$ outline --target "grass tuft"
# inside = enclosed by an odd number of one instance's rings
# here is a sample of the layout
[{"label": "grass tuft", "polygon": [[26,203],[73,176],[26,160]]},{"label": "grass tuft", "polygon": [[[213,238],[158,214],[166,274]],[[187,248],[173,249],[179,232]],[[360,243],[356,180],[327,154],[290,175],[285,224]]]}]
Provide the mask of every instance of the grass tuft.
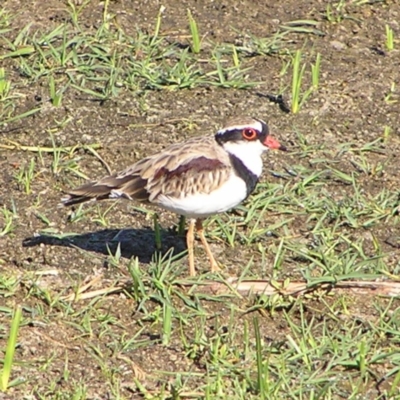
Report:
[{"label": "grass tuft", "polygon": [[201,49],[201,41],[199,32],[196,20],[194,18],[190,10],[188,10],[187,13],[189,24],[190,31],[191,35],[191,49],[194,54],[196,54],[200,53]]},{"label": "grass tuft", "polygon": [[312,86],[303,93],[302,92],[302,87],[304,80],[304,75],[306,68],[306,63],[301,64],[302,56],[302,52],[299,50],[297,50],[294,57],[292,61],[292,113],[296,114],[299,112],[302,106],[312,93],[318,88],[319,82],[320,69],[321,57],[320,53],[317,54],[315,63],[311,67]]},{"label": "grass tuft", "polygon": [[3,366],[0,377],[0,391],[5,392],[10,388],[22,382],[18,379],[13,381],[10,384],[9,379],[10,379],[17,342],[18,332],[22,316],[22,310],[20,306],[17,306],[13,313],[10,331],[8,338],[5,352],[5,356]]}]

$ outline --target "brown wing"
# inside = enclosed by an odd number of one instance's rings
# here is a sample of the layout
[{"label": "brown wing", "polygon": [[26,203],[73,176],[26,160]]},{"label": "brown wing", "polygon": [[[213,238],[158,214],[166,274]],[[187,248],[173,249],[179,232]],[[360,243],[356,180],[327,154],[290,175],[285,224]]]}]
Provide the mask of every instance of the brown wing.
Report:
[{"label": "brown wing", "polygon": [[180,197],[198,192],[209,193],[219,187],[230,176],[231,168],[228,155],[215,141],[214,136],[193,138],[182,144],[176,144],[169,147],[160,153],[142,160],[121,172],[106,177],[98,181],[90,182],[68,192],[66,197],[62,198],[62,204],[67,206],[95,199],[100,200],[111,198],[123,197],[140,201],[156,203],[159,196],[164,195],[175,197]]}]

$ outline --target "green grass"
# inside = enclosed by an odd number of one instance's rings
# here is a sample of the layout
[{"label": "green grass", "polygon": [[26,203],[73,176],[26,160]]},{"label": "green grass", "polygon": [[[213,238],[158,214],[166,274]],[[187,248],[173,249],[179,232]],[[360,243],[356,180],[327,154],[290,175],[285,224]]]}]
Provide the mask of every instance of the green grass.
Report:
[{"label": "green grass", "polygon": [[[158,14],[153,34],[148,34],[138,30],[135,35],[131,35],[113,25],[107,15],[97,30],[82,30],[79,23],[79,17],[83,9],[88,6],[87,2],[78,8],[71,3],[69,5],[73,24],[62,23],[51,30],[32,32],[28,25],[12,36],[4,37],[1,44],[5,50],[0,56],[3,61],[14,60],[25,79],[31,82],[43,82],[49,89],[49,98],[54,107],[60,107],[66,94],[72,90],[104,101],[118,96],[121,91],[127,90],[140,93],[150,90],[192,88],[207,85],[229,88],[247,88],[258,84],[247,79],[247,73],[251,68],[241,66],[240,54],[248,52],[263,54],[269,54],[279,49],[283,44],[276,40],[283,34],[278,33],[276,38],[260,40],[254,37],[254,48],[247,49],[220,43],[214,45],[205,62],[199,62],[195,56],[200,50],[201,41],[196,22],[189,11],[188,16],[191,38],[191,53],[178,43],[171,43],[162,36],[162,8]],[[7,69],[3,67],[0,71],[0,98],[6,98],[13,95],[13,88],[7,78]],[[19,115],[0,113],[0,123],[4,124],[21,119],[38,112],[42,108],[36,108]],[[225,55],[229,53],[233,54],[233,64]]]},{"label": "green grass", "polygon": [[16,208],[14,202],[12,202],[11,209],[7,208],[8,207],[4,205],[0,210],[0,237],[2,236],[9,235],[15,228],[15,221],[18,217]]},{"label": "green grass", "polygon": [[292,113],[296,114],[299,112],[302,106],[307,100],[312,93],[318,89],[320,72],[321,57],[320,53],[317,54],[315,64],[311,64],[311,79],[312,83],[310,87],[306,90],[302,92],[302,87],[304,84],[304,78],[306,69],[306,65],[304,62],[302,65],[302,52],[299,50],[297,50],[292,61]]},{"label": "green grass", "polygon": [[0,376],[0,390],[5,393],[9,388],[18,384],[22,382],[19,379],[9,382],[11,375],[14,357],[17,341],[18,332],[20,325],[22,314],[22,310],[20,306],[17,306],[13,312],[11,326],[8,338],[7,343],[3,365]]},{"label": "green grass", "polygon": [[346,2],[343,0],[341,0],[337,2],[332,4],[333,3],[328,3],[326,7],[325,15],[324,16],[329,23],[334,23],[336,24],[341,23],[344,19],[349,18],[346,12]]},{"label": "green grass", "polygon": [[187,13],[188,15],[189,25],[191,36],[192,41],[191,44],[191,49],[194,54],[196,54],[200,53],[201,49],[201,41],[199,32],[196,21],[193,17],[191,12],[189,9]]},{"label": "green grass", "polygon": [[392,82],[390,88],[388,92],[385,96],[385,101],[387,104],[391,104],[396,103],[399,101],[396,97],[396,86],[395,82]]},{"label": "green grass", "polygon": [[385,26],[386,38],[386,43],[385,41],[386,49],[389,51],[393,51],[394,49],[394,33],[392,28],[388,25]]},{"label": "green grass", "polygon": [[32,182],[35,176],[35,167],[36,163],[35,158],[31,157],[29,164],[25,166],[21,166],[20,170],[19,171],[15,176],[16,181],[17,181],[20,188],[22,190],[28,195],[31,194],[31,190]]}]

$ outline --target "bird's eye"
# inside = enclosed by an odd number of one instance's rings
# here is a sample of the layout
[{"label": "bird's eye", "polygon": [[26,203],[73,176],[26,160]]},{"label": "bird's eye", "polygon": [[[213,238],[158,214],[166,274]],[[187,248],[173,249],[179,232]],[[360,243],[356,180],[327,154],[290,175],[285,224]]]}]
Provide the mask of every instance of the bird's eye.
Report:
[{"label": "bird's eye", "polygon": [[257,131],[251,128],[245,128],[244,130],[243,128],[242,134],[243,138],[247,140],[254,140],[257,136]]}]

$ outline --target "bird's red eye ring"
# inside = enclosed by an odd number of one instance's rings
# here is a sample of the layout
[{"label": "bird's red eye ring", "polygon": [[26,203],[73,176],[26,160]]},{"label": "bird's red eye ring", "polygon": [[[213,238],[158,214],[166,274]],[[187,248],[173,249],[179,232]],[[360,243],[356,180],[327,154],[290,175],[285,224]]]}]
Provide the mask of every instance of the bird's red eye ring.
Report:
[{"label": "bird's red eye ring", "polygon": [[245,128],[244,130],[243,128],[242,134],[243,138],[247,140],[253,140],[257,137],[257,133],[255,129],[249,128]]}]

